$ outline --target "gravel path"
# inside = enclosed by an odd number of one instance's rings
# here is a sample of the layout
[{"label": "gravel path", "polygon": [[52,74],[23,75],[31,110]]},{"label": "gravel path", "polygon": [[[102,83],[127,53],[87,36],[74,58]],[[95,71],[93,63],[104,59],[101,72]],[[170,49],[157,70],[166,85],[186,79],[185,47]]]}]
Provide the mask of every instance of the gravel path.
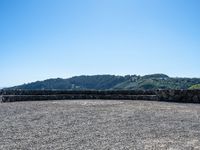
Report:
[{"label": "gravel path", "polygon": [[161,102],[139,101],[131,101],[89,100],[75,100],[71,101],[50,101],[26,102],[4,103],[0,103],[0,150],[13,150],[17,149],[22,150],[89,150],[144,150],[142,149],[151,150],[200,150],[200,104],[186,104]]}]

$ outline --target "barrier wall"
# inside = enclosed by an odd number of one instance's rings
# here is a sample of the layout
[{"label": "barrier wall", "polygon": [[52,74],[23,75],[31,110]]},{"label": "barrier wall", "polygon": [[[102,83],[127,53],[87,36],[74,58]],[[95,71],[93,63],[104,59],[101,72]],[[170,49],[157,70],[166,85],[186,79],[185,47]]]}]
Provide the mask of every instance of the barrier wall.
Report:
[{"label": "barrier wall", "polygon": [[83,99],[102,99],[131,100],[149,100],[154,101],[152,100],[159,101],[175,102],[196,103],[200,103],[200,90],[156,90],[150,91],[136,90],[132,90],[110,91],[112,90],[106,91],[97,91],[93,90],[77,91],[62,91],[52,90],[54,91],[46,90],[31,90],[33,91],[27,90],[1,90],[0,93],[0,101],[2,102],[6,102],[27,101],[31,101],[52,100],[62,100]]},{"label": "barrier wall", "polygon": [[200,103],[200,90],[160,90],[156,91],[156,93],[157,97],[158,95],[158,100],[160,101],[177,102],[194,103]]},{"label": "barrier wall", "polygon": [[69,94],[89,94],[106,95],[118,94],[127,95],[154,95],[155,93],[155,91],[153,90],[146,90],[148,91],[140,90],[103,90],[105,91],[99,90],[1,90],[0,93],[0,95],[52,95]]},{"label": "barrier wall", "polygon": [[114,99],[136,100],[156,100],[157,98],[156,94],[155,96],[155,91],[151,91],[133,90],[113,91],[109,90],[110,91],[97,91],[93,90],[77,91],[62,91],[52,90],[54,91],[46,90],[32,90],[34,91],[26,90],[3,90],[0,92],[1,94],[1,102],[7,102],[24,101],[43,100],[61,100],[80,99]]}]

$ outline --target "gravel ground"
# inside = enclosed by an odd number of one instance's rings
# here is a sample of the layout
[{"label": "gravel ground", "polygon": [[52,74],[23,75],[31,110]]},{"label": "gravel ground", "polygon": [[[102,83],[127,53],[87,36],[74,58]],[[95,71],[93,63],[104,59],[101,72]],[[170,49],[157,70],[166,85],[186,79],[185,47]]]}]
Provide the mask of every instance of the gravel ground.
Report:
[{"label": "gravel ground", "polygon": [[187,104],[160,102],[138,101],[92,100],[77,100],[69,101],[49,101],[2,103],[0,105],[0,150],[13,150],[17,149],[28,150],[59,150],[63,149],[74,150],[131,150],[166,150],[168,149],[175,150],[200,150],[200,104]]}]

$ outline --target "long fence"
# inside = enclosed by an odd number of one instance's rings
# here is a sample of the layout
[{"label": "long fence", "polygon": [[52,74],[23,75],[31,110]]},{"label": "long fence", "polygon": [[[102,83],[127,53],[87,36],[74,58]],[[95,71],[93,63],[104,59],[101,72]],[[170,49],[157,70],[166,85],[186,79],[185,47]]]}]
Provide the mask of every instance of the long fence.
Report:
[{"label": "long fence", "polygon": [[200,90],[146,90],[148,91],[140,90],[108,90],[104,91],[90,90],[72,91],[68,90],[69,91],[63,90],[1,90],[0,93],[0,101],[3,102],[7,102],[28,101],[32,101],[53,100],[58,100],[89,99],[99,99],[106,100],[104,99],[123,100],[141,100],[160,101],[179,102],[196,103],[200,103]]}]

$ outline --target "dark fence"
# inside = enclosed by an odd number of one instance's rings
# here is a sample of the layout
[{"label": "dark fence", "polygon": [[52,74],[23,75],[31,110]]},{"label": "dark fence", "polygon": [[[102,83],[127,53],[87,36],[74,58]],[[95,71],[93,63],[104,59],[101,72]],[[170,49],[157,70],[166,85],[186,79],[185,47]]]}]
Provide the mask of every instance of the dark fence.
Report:
[{"label": "dark fence", "polygon": [[74,91],[48,90],[3,90],[1,91],[0,92],[1,98],[1,102],[6,102],[25,101],[31,101],[36,100],[34,101],[47,100],[62,100],[81,99],[114,99],[118,100],[122,99],[129,100],[156,100],[157,96],[155,95],[155,91],[151,91],[133,90],[128,90],[116,91],[118,90],[113,91],[109,90],[105,91],[90,90]]},{"label": "dark fence", "polygon": [[103,90],[105,91],[99,90],[79,90],[81,91],[76,90],[72,91],[74,90],[1,90],[0,93],[0,95],[52,95],[69,94],[88,94],[105,95],[111,95],[115,94],[126,95],[154,95],[155,93],[155,91],[153,89],[152,91],[150,90],[146,91],[142,90]]},{"label": "dark fence", "polygon": [[196,103],[200,103],[200,90],[150,90],[146,91],[140,90],[109,90],[105,91],[87,90],[82,91],[50,90],[1,90],[0,93],[0,101],[3,102],[27,101],[31,101],[52,100],[62,100],[83,99],[109,99],[124,100],[153,100],[160,101],[177,102]]},{"label": "dark fence", "polygon": [[176,102],[193,103],[200,103],[200,90],[158,90],[157,92],[156,90],[156,95],[157,95],[159,100],[161,101]]}]

